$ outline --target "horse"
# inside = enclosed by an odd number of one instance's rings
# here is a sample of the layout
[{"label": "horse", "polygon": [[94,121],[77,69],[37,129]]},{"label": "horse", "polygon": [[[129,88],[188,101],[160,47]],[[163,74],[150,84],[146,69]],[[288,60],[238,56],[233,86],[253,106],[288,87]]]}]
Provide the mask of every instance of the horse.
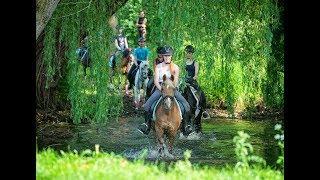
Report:
[{"label": "horse", "polygon": [[141,94],[140,90],[143,89],[143,97],[145,101],[145,96],[146,92],[147,84],[149,80],[149,75],[148,77],[149,71],[149,65],[147,61],[142,61],[140,64],[136,74],[135,73],[134,86],[134,98],[135,108],[138,109],[140,105],[140,99]]},{"label": "horse", "polygon": [[121,62],[121,71],[123,75],[127,75],[133,63],[133,58],[132,54],[130,54],[132,50],[131,48],[127,48],[129,49],[125,49],[123,53],[123,56]]},{"label": "horse", "polygon": [[179,110],[180,112],[179,106],[176,99],[175,100],[174,95],[175,87],[173,82],[174,78],[174,75],[167,79],[165,75],[163,76],[162,91],[162,96],[155,111],[155,119],[154,126],[156,137],[158,144],[159,148],[158,151],[161,155],[164,151],[164,135],[166,135],[169,141],[168,146],[168,150],[170,154],[172,154],[173,148],[173,142],[174,144],[176,134],[180,127],[182,119]]},{"label": "horse", "polygon": [[[183,112],[183,117],[180,128],[181,133],[185,136],[188,136],[189,134],[193,130],[189,129],[184,128],[186,127],[184,126],[189,125],[191,126],[191,122],[190,117],[191,113],[189,112],[190,113]],[[156,86],[154,84],[154,78],[155,77],[151,76],[149,77],[149,81],[147,85],[146,94],[146,100],[153,94],[156,89]],[[178,104],[181,105],[183,104]]]},{"label": "horse", "polygon": [[[127,77],[128,74],[130,69],[133,64],[133,58],[134,58],[132,54],[130,54],[132,50],[131,48],[127,48],[129,49],[125,49],[125,51],[124,51],[121,63],[121,73]],[[127,80],[125,84],[126,84],[125,87],[125,91],[126,95],[129,95],[129,86],[128,77]]]},{"label": "horse", "polygon": [[190,115],[193,116],[189,118],[193,119],[193,123],[194,129],[196,133],[200,133],[202,130],[201,121],[202,115],[206,106],[206,100],[205,96],[203,92],[199,87],[197,83],[194,79],[187,79],[186,86],[183,90],[182,95],[186,99],[190,106]]}]

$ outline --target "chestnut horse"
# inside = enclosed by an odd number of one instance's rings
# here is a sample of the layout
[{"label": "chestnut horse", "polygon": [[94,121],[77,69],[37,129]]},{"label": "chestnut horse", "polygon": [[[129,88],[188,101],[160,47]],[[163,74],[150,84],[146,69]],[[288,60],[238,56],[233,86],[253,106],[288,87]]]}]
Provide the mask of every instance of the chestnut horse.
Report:
[{"label": "chestnut horse", "polygon": [[163,78],[162,89],[162,96],[160,101],[157,107],[156,108],[155,116],[156,116],[155,124],[155,129],[156,137],[159,147],[159,152],[161,155],[164,151],[164,135],[166,134],[167,137],[169,141],[168,148],[169,153],[172,154],[174,140],[181,123],[182,120],[180,115],[179,104],[178,106],[177,101],[174,97],[175,87],[173,81],[174,77],[172,76],[168,79],[164,74]]}]

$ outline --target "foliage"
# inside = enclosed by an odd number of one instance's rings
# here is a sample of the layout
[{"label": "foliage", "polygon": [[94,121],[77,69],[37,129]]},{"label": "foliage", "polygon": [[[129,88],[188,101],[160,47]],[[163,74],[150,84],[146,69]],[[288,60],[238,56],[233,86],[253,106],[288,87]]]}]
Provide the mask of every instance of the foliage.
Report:
[{"label": "foliage", "polygon": [[233,168],[227,167],[220,169],[206,166],[202,167],[192,166],[188,159],[190,156],[190,152],[185,153],[185,160],[180,160],[175,163],[170,164],[167,169],[162,162],[158,165],[147,163],[140,159],[133,162],[131,162],[120,156],[113,153],[106,153],[88,150],[80,153],[76,151],[66,153],[61,151],[61,155],[50,149],[36,153],[36,178],[39,179],[111,179],[115,178],[120,179],[284,179],[283,174],[279,171],[268,168],[254,167],[250,168],[246,171],[235,171]]},{"label": "foliage", "polygon": [[[135,25],[140,9],[145,10],[148,21],[147,26],[147,45],[153,52],[150,57],[151,61],[156,57],[156,46],[163,44],[172,45],[175,51],[173,60],[184,70],[184,47],[189,44],[195,46],[196,50],[194,56],[200,65],[199,83],[206,95],[210,103],[225,102],[231,115],[236,110],[242,110],[250,106],[254,106],[260,102],[265,102],[268,107],[283,108],[284,78],[284,56],[283,7],[273,0],[258,1],[254,0],[222,1],[216,0],[212,1],[166,0],[157,1],[153,0],[129,0],[116,14],[119,20],[119,24],[124,27],[131,47],[135,47],[137,31]],[[105,122],[108,117],[117,117],[123,108],[120,87],[115,90],[108,87],[109,82],[107,61],[113,50],[113,31],[108,25],[107,8],[110,2],[105,0],[90,1],[62,0],[45,28],[45,37],[44,60],[46,68],[47,88],[50,88],[50,84],[59,70],[63,68],[67,68],[67,75],[61,78],[68,80],[68,100],[70,101],[73,121],[79,123],[83,119],[92,119],[96,122]],[[81,38],[86,32],[89,36],[89,45],[92,61],[92,65],[86,78],[84,78],[82,67],[78,61],[75,52],[76,48],[79,47]],[[59,52],[57,48],[57,43],[64,43],[67,48],[65,55],[68,60],[68,67],[62,67],[57,60]],[[123,82],[120,76],[116,75],[117,83]],[[181,71],[181,78],[185,72]]]},{"label": "foliage", "polygon": [[253,148],[251,144],[248,142],[246,142],[247,140],[250,136],[242,131],[238,131],[238,136],[235,136],[233,139],[234,144],[235,142],[236,148],[235,146],[235,151],[238,161],[235,167],[236,169],[245,170],[249,168],[249,162],[254,162],[263,163],[265,166],[266,164],[266,163],[264,159],[260,157],[255,155],[251,155],[252,151],[253,153]]},{"label": "foliage", "polygon": [[276,124],[274,129],[277,131],[277,134],[273,137],[279,142],[277,143],[280,149],[281,153],[279,157],[278,156],[277,164],[279,164],[281,170],[283,171],[284,167],[284,131],[282,130],[282,126],[280,124]]},{"label": "foliage", "polygon": [[[68,60],[67,69],[67,76],[62,78],[67,80],[69,88],[68,95],[68,99],[71,104],[71,112],[72,118],[75,123],[79,123],[84,119],[89,119],[95,122],[104,122],[110,117],[117,117],[122,110],[122,96],[119,90],[110,89],[108,85],[109,83],[109,72],[107,60],[113,50],[110,46],[112,39],[112,29],[108,26],[107,6],[108,2],[103,0],[93,1],[86,1],[80,2],[73,0],[66,0],[60,2],[51,19],[45,29],[45,41],[44,60],[47,68],[47,80],[50,81],[60,67],[56,64],[57,52],[55,45],[58,42],[66,45],[67,49],[65,56]],[[80,43],[86,33],[89,38],[88,46],[91,59],[91,68],[87,68],[87,75],[85,78],[82,65],[78,60],[75,52],[80,45]]]},{"label": "foliage", "polygon": [[[278,29],[278,34],[283,37],[283,26],[280,20],[280,15],[283,9],[277,3],[277,1],[268,0],[262,1],[195,1],[186,0],[178,1],[143,1],[143,6],[147,14],[149,30],[147,36],[149,46],[154,50],[158,44],[167,43],[175,48],[174,60],[183,70],[184,64],[184,47],[189,44],[195,45],[196,51],[194,55],[200,66],[199,82],[210,102],[214,102],[225,101],[230,113],[236,109],[241,110],[248,106],[253,106],[262,101],[265,101],[269,107],[282,107],[283,103],[283,76],[280,75],[283,67],[283,40],[275,39],[273,32]],[[278,52],[276,57],[273,52]],[[279,46],[271,46],[273,44]],[[273,66],[276,62],[277,66]]]}]

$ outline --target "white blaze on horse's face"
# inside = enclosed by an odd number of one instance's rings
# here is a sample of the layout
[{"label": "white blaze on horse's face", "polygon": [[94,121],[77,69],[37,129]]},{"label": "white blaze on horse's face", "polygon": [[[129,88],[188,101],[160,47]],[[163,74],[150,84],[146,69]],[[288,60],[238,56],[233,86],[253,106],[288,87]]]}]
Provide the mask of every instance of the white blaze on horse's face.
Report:
[{"label": "white blaze on horse's face", "polygon": [[167,79],[168,80],[165,80],[162,86],[162,91],[164,99],[165,97],[163,104],[164,102],[164,107],[166,110],[170,110],[173,103],[173,100],[175,88],[173,83],[172,81]]},{"label": "white blaze on horse's face", "polygon": [[164,108],[167,110],[171,109],[172,102],[170,97],[166,97],[166,99],[164,101]]},{"label": "white blaze on horse's face", "polygon": [[148,74],[148,63],[146,62],[141,62],[140,67],[140,72],[142,76],[142,78],[146,79]]}]

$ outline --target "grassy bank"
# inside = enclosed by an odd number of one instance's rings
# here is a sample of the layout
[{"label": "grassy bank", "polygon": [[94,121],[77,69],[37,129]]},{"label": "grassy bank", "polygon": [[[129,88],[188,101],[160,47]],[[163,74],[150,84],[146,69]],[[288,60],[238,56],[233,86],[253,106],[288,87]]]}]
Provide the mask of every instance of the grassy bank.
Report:
[{"label": "grassy bank", "polygon": [[186,157],[185,161],[180,161],[171,164],[166,168],[164,164],[156,165],[144,163],[143,159],[131,162],[120,156],[106,153],[99,153],[87,151],[80,153],[71,153],[73,152],[59,154],[51,149],[48,149],[37,153],[36,160],[37,158],[36,175],[37,179],[115,179],[113,178],[122,179],[274,179],[272,180],[280,179],[284,179],[283,174],[279,171],[268,168],[262,168],[258,166],[250,168],[246,170],[240,169],[235,169],[230,167],[218,168],[205,166],[200,168],[191,164]]}]

